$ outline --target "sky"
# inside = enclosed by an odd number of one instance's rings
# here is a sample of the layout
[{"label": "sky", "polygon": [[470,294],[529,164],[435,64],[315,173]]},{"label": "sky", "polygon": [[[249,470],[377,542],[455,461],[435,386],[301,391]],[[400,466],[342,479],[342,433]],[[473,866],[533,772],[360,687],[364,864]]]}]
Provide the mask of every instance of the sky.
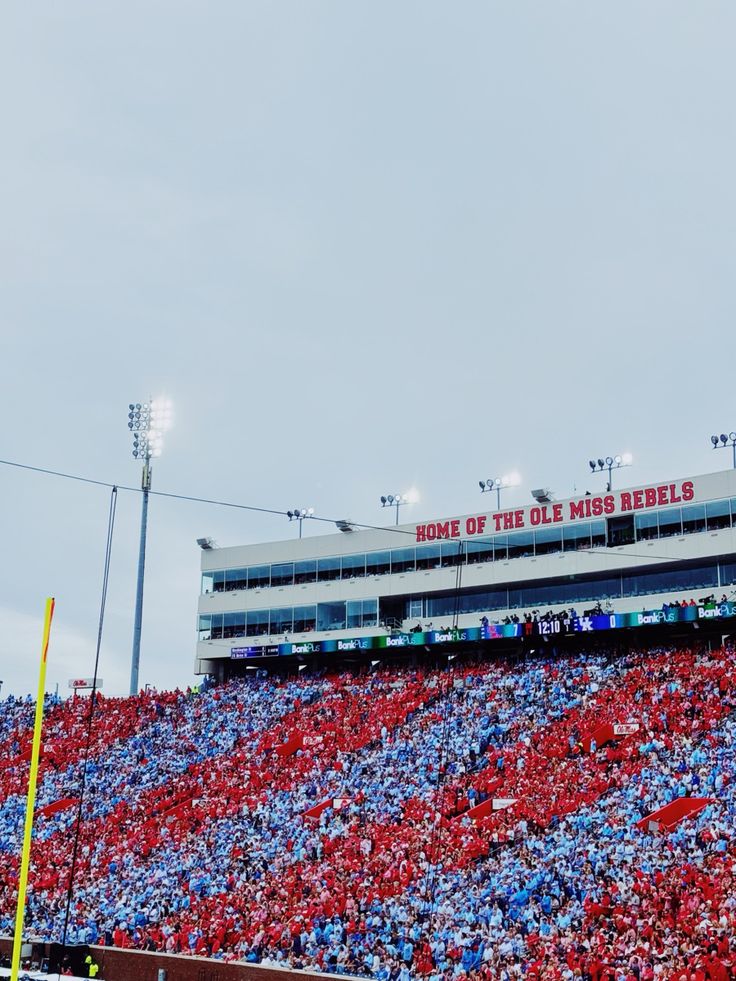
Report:
[{"label": "sky", "polygon": [[[504,500],[527,504],[531,487],[548,486],[560,497],[604,484],[586,466],[590,456],[632,452],[627,485],[692,475],[730,466],[730,452],[712,453],[709,434],[736,429],[732,357],[736,207],[736,131],[733,126],[735,6],[725,2],[495,2],[255,0],[32,3],[7,5],[0,40],[0,351],[3,366],[1,459],[126,484],[140,482],[127,425],[127,404],[165,393],[174,403],[175,421],[153,473],[153,489],[281,509],[312,506],[319,515],[380,523],[379,496],[417,487],[421,500],[403,515],[405,521],[480,511],[478,480],[518,469],[524,480]],[[93,671],[110,491],[0,465],[4,574],[0,602],[1,694],[35,691],[45,596],[58,601],[49,653],[48,688]],[[295,536],[286,518],[158,498],[151,503],[140,680],[164,688],[193,682],[201,536],[228,546]],[[106,694],[123,694],[128,687],[138,542],[139,494],[119,492],[100,668]]]}]

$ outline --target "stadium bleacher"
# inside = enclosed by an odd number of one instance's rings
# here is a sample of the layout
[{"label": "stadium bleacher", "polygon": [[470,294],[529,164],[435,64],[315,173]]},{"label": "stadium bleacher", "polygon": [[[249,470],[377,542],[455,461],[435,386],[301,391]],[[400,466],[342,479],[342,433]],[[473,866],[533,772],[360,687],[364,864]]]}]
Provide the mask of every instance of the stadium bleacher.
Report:
[{"label": "stadium bleacher", "polygon": [[[399,668],[284,680],[248,678],[198,692],[143,693],[132,699],[98,698],[92,727],[67,940],[375,977],[383,981],[468,977],[716,981],[732,976],[736,962],[735,689],[732,651],[652,649],[607,656],[601,653],[450,664],[442,668]],[[48,941],[62,939],[90,701],[48,699],[27,915],[30,932]],[[0,704],[0,932],[12,932],[33,704],[10,698]],[[668,803],[686,798],[703,802],[664,831],[643,820]]]}]

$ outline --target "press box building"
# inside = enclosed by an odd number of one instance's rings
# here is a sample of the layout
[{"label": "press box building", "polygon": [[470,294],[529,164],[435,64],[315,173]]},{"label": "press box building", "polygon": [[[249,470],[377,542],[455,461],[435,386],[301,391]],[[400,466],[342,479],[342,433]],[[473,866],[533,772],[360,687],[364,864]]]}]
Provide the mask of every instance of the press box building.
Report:
[{"label": "press box building", "polygon": [[[195,672],[223,678],[263,659],[406,648],[431,650],[438,645],[488,643],[539,634],[593,632],[662,623],[728,621],[736,612],[736,469],[602,493],[378,529],[353,528],[324,535],[259,544],[203,550]],[[557,620],[525,623],[531,611],[565,613]]]}]

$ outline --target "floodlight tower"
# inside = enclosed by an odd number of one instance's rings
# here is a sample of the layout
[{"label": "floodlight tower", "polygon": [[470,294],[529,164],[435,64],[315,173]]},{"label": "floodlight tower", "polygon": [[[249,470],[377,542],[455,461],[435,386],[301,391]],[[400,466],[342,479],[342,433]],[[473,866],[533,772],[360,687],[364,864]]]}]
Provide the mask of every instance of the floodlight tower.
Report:
[{"label": "floodlight tower", "polygon": [[145,562],[149,494],[151,486],[152,459],[161,455],[164,434],[171,426],[171,406],[167,399],[157,399],[142,403],[129,404],[128,427],[133,436],[133,458],[143,463],[141,486],[142,492],[142,503],[135,611],[130,682],[130,694],[135,695],[138,691],[138,684]]}]

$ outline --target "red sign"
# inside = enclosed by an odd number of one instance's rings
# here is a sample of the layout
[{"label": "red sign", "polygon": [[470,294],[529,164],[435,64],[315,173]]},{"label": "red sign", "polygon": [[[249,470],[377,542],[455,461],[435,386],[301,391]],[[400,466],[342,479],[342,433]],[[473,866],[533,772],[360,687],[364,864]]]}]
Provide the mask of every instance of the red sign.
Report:
[{"label": "red sign", "polygon": [[473,536],[556,524],[566,521],[587,520],[593,518],[637,511],[648,508],[673,505],[694,500],[694,485],[691,480],[601,495],[588,495],[563,502],[553,502],[524,508],[433,522],[416,525],[416,542],[424,542]]}]

